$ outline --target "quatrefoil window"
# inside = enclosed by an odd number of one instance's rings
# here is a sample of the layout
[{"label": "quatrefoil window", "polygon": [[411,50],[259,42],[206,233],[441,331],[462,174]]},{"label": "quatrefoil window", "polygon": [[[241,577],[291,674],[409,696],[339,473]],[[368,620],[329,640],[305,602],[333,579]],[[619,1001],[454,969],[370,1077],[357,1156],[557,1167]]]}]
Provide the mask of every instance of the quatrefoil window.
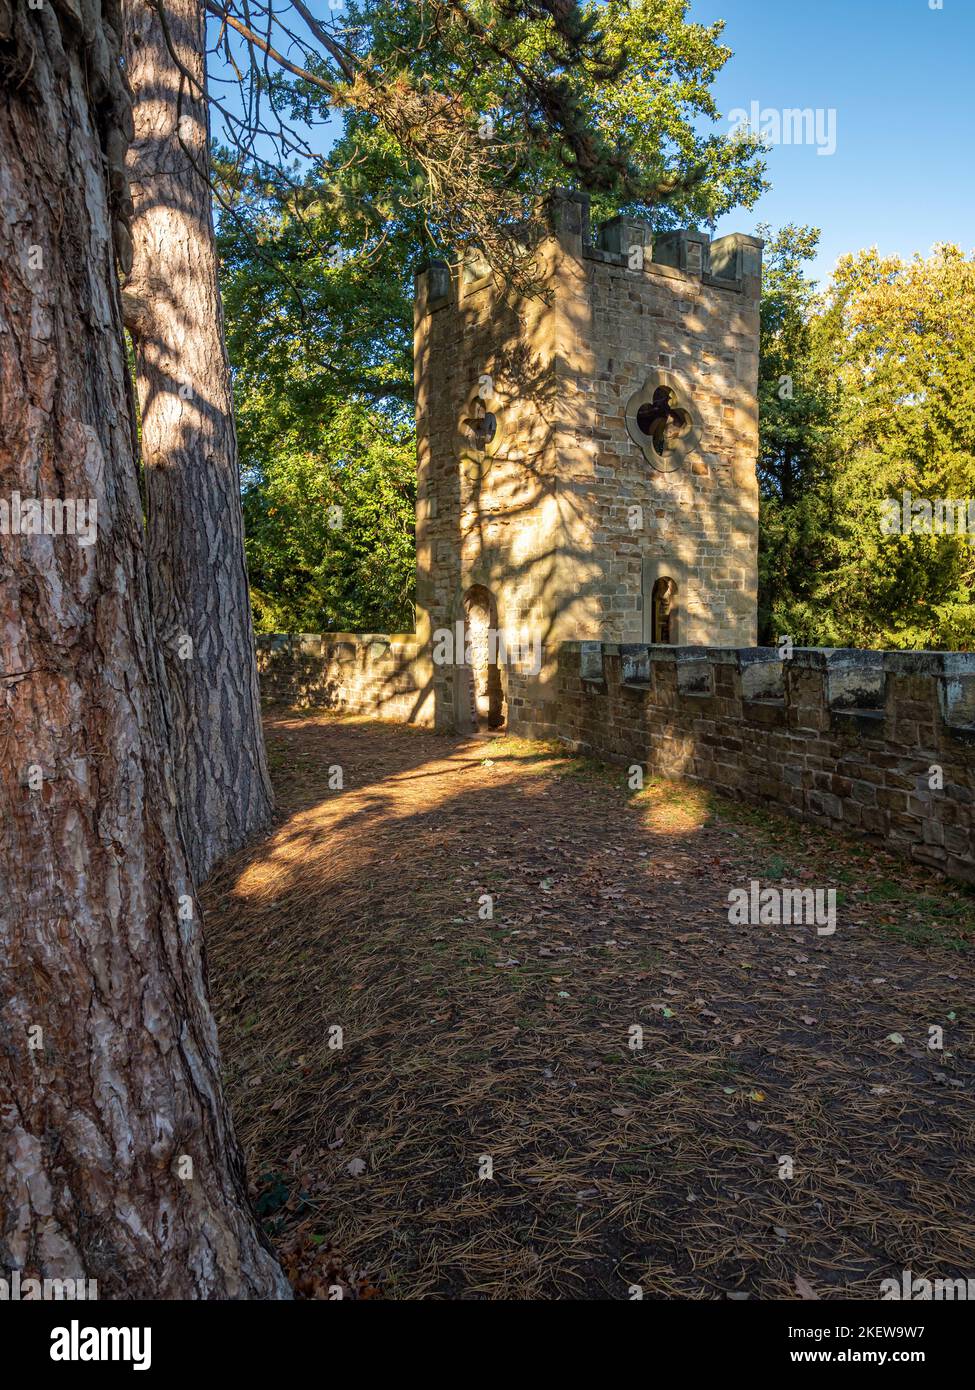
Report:
[{"label": "quatrefoil window", "polygon": [[662,385],[654,391],[652,401],[642,403],[637,412],[637,425],[640,432],[648,438],[654,451],[662,459],[676,447],[690,428],[690,418],[687,411],[674,406],[675,392],[670,388]]},{"label": "quatrefoil window", "polygon": [[483,463],[495,456],[502,444],[505,433],[505,399],[498,393],[491,375],[486,373],[479,378],[477,386],[472,389],[457,421],[457,439],[460,456],[478,460]]},{"label": "quatrefoil window", "polygon": [[698,432],[695,416],[683,385],[671,372],[660,372],[647,380],[643,388],[633,396],[627,404],[626,421],[628,432],[653,467],[662,472],[675,471],[697,445]]},{"label": "quatrefoil window", "polygon": [[476,399],[472,404],[470,411],[463,420],[462,426],[468,445],[477,452],[484,452],[494,439],[497,433],[498,423],[496,414],[486,408],[485,403],[480,399]]}]

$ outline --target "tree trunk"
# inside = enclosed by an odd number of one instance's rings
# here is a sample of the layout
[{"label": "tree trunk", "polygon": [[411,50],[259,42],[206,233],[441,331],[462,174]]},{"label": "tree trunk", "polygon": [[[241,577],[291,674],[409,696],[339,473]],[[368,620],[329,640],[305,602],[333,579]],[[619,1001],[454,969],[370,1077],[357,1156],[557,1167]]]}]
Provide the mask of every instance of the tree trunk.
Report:
[{"label": "tree trunk", "polygon": [[133,200],[133,265],[124,301],[134,341],[146,484],[150,590],[171,700],[174,770],[186,846],[196,883],[202,882],[216,863],[269,825],[273,805],[265,758],[246,566],[230,371],[225,346],[210,195],[208,107],[205,98],[205,18],[200,0],[165,0],[168,36],[181,62],[173,62],[159,14],[143,0],[123,0],[124,50],[133,99],[135,138],[128,158]]},{"label": "tree trunk", "polygon": [[[178,828],[148,593],[133,421],[112,240],[124,265],[127,249],[124,155],[132,118],[118,63],[119,21],[115,0],[46,0],[41,8],[0,0],[0,548],[0,873],[0,1267],[37,1278],[96,1279],[99,1297],[287,1297],[288,1286],[251,1217],[239,1148],[221,1091],[214,1021],[207,1004],[201,926]],[[93,498],[97,512],[83,511],[84,526],[52,502]],[[33,534],[30,499],[48,500],[49,529]],[[11,503],[22,533],[11,534]]]}]

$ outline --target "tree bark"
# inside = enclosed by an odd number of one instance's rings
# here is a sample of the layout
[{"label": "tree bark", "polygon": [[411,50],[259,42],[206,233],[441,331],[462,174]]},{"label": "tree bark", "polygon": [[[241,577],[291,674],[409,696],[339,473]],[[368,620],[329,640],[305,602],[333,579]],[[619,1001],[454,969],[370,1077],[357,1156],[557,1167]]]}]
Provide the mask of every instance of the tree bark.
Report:
[{"label": "tree bark", "polygon": [[208,107],[205,98],[205,18],[200,0],[165,0],[165,29],[156,9],[144,0],[123,0],[125,66],[133,93],[135,133],[128,160],[133,199],[133,265],[126,289],[127,322],[134,340],[146,489],[150,590],[171,700],[174,763],[184,836],[195,881],[201,883],[218,861],[268,826],[274,804],[266,766],[244,547],[238,459],[229,364],[225,346],[210,192]]},{"label": "tree bark", "polygon": [[[251,1215],[239,1149],[220,1087],[215,1024],[207,1003],[201,925],[178,827],[148,590],[134,428],[113,243],[123,264],[127,254],[125,153],[132,113],[120,73],[117,0],[46,0],[40,9],[0,0],[0,504],[7,504],[7,525],[0,528],[0,867],[4,889],[0,902],[0,1268],[36,1278],[96,1279],[100,1297],[279,1297],[289,1290]],[[11,502],[20,499],[94,499],[98,534],[9,534]]]}]

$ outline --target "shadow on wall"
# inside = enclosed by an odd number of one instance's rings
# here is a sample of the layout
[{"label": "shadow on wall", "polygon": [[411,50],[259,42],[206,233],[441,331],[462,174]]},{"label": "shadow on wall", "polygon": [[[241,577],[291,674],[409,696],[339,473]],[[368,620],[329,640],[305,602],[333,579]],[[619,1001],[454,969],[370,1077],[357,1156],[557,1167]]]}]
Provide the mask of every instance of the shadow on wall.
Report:
[{"label": "shadow on wall", "polygon": [[460,699],[457,714],[458,732],[499,731],[505,724],[504,676],[497,636],[499,628],[496,599],[484,585],[473,585],[464,596],[465,633],[467,646],[464,666],[459,673],[458,688]]},{"label": "shadow on wall", "polygon": [[975,883],[975,654],[798,649],[785,662],[777,649],[668,648],[639,645],[565,643],[560,652],[559,736],[573,748],[608,759],[644,766],[653,774],[696,781],[730,796],[863,837],[963,881]]},{"label": "shadow on wall", "polygon": [[320,708],[343,714],[372,717],[431,727],[434,721],[432,681],[423,682],[419,643],[415,635],[349,634],[258,635],[255,642],[263,703],[298,708]]}]

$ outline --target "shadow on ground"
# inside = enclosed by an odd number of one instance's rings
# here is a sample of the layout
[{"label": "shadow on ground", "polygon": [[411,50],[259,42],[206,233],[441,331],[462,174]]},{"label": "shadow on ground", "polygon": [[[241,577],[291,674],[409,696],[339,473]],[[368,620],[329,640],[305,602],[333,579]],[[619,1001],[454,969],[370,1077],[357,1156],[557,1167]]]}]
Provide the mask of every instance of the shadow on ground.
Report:
[{"label": "shadow on ground", "polygon": [[[807,1285],[821,1298],[878,1297],[881,1278],[975,1275],[975,1185],[971,1166],[973,1078],[971,1014],[975,902],[969,893],[859,843],[720,801],[689,785],[654,783],[638,796],[627,791],[623,772],[512,739],[448,739],[413,729],[315,716],[273,714],[266,725],[281,822],[270,840],[228,863],[205,889],[208,950],[228,1087],[261,1214],[273,1239],[334,1246],[385,1297],[627,1298],[635,1285],[648,1297],[793,1298]],[[807,927],[729,925],[728,892],[750,883],[838,889],[838,930],[828,938]]]}]

